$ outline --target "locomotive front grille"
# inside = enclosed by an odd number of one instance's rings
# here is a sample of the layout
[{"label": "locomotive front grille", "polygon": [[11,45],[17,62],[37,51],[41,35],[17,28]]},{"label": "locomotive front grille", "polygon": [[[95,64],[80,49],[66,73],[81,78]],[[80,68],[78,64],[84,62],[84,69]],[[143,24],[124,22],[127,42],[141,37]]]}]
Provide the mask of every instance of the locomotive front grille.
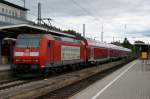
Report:
[{"label": "locomotive front grille", "polygon": [[38,65],[34,64],[33,65],[27,64],[19,64],[15,66],[15,71],[16,69],[17,73],[31,73],[37,70],[38,70]]}]

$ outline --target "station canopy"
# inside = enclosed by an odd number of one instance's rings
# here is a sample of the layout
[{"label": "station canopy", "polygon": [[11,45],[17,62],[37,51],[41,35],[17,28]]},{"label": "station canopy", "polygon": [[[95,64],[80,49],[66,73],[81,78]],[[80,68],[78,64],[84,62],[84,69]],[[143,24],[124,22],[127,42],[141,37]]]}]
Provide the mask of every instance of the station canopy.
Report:
[{"label": "station canopy", "polygon": [[72,35],[61,32],[53,30],[51,30],[47,28],[35,25],[24,24],[20,24],[18,25],[14,25],[4,26],[0,27],[0,36],[2,34],[9,35],[14,36],[12,35],[25,34],[52,34],[63,35],[71,37],[75,37],[76,36]]},{"label": "station canopy", "polygon": [[139,52],[140,50],[141,52],[144,51],[149,52],[150,50],[150,44],[138,43],[133,44],[139,48]]}]

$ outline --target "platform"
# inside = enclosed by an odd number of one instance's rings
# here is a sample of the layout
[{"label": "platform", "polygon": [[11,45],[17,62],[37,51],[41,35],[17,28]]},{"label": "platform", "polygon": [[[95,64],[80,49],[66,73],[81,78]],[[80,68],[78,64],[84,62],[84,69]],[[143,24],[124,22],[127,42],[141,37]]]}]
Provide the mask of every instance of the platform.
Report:
[{"label": "platform", "polygon": [[10,64],[5,64],[7,65],[0,65],[0,71],[3,71],[11,69],[10,68]]},{"label": "platform", "polygon": [[150,99],[150,64],[144,63],[142,62],[144,61],[136,60],[126,65],[120,69],[102,79],[92,85],[80,92],[70,98],[71,99]]}]

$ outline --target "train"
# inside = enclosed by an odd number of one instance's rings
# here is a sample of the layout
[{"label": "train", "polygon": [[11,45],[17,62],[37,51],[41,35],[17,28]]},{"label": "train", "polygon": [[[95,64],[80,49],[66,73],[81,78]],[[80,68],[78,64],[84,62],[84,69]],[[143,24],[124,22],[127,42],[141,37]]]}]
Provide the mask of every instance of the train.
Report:
[{"label": "train", "polygon": [[50,71],[55,68],[59,68],[60,69],[64,67],[80,66],[80,67],[84,66],[85,67],[89,65],[87,64],[98,64],[103,62],[106,61],[114,60],[122,58],[128,58],[131,53],[131,50],[123,47],[98,41],[80,36],[75,35],[71,35],[63,33],[59,34],[57,33],[45,34],[47,33],[43,34],[22,34],[18,35],[14,49],[13,54],[13,64],[11,65],[11,69],[15,75],[16,74],[22,75],[29,74],[37,74],[41,75],[46,74]]}]

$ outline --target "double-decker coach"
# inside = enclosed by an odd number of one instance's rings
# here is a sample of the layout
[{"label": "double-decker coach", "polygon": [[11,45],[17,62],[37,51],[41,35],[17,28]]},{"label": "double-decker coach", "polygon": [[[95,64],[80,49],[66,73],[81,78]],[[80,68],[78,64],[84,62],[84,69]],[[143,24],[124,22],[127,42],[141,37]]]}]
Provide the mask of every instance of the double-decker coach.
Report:
[{"label": "double-decker coach", "polygon": [[128,56],[130,56],[128,55],[132,52],[131,51],[130,49],[124,48],[120,46],[112,45],[114,44],[109,44],[104,42],[100,42],[92,39],[86,38],[85,43],[86,41],[86,49],[87,47],[86,51],[87,49],[86,54],[87,52],[86,56],[87,55],[86,57],[88,62],[93,64],[98,63],[99,63],[110,60],[115,60],[120,58],[124,58]]},{"label": "double-decker coach", "polygon": [[109,48],[110,53],[109,51],[110,54],[110,58],[113,60],[121,58],[125,58],[129,56],[131,54],[131,50],[123,47],[111,44],[108,44]]},{"label": "double-decker coach", "polygon": [[86,44],[87,48],[86,46],[87,50],[86,52],[87,54],[87,59],[89,63],[98,63],[104,61],[109,60],[109,51],[108,44],[107,43],[99,42],[95,40],[87,38],[86,37],[86,42],[85,40]]}]

